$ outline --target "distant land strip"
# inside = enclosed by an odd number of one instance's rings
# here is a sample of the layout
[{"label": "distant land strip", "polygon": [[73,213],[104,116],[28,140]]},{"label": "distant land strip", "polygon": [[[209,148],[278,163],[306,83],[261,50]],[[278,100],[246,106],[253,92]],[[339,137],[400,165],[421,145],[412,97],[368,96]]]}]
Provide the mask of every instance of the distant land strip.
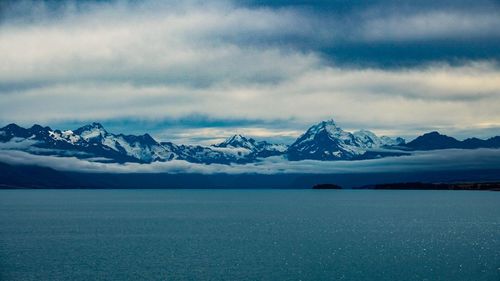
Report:
[{"label": "distant land strip", "polygon": [[[350,189],[364,189],[387,190],[472,190],[495,191],[500,191],[500,182],[475,182],[453,183],[435,183],[413,182],[404,182],[402,183],[391,183],[368,185],[363,186],[354,188],[347,188]],[[342,187],[336,184],[318,184],[313,186],[313,189],[343,189]]]}]

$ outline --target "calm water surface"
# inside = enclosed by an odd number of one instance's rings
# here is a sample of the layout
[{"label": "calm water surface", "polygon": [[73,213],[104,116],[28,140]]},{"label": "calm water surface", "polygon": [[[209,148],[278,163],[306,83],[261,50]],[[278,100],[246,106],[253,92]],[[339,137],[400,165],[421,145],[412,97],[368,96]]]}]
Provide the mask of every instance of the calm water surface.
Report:
[{"label": "calm water surface", "polygon": [[442,191],[229,190],[1,190],[0,195],[0,280],[357,280],[500,280],[500,192]]}]

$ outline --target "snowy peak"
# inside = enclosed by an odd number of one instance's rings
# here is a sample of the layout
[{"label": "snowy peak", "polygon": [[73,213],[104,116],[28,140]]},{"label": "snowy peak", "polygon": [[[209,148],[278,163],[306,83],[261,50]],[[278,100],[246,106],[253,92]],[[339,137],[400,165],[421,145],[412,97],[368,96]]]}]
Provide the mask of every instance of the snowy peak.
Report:
[{"label": "snowy peak", "polygon": [[362,159],[378,157],[383,157],[390,152],[382,152],[378,151],[388,146],[405,141],[401,139],[395,140],[388,137],[380,138],[372,132],[367,130],[362,130],[352,133],[345,131],[341,128],[332,120],[326,120],[312,126],[289,147],[287,155],[290,160],[314,159],[319,160],[339,160]]},{"label": "snowy peak", "polygon": [[320,127],[322,131],[323,130],[327,133],[328,133],[329,137],[335,140],[340,140],[345,143],[349,145],[353,145],[355,143],[355,139],[353,135],[349,132],[344,131],[343,129],[336,125],[334,121],[332,120],[327,120],[329,121],[324,121],[320,123]]},{"label": "snowy peak", "polygon": [[333,137],[339,136],[344,134],[345,133],[341,128],[337,126],[333,119],[329,119],[331,120],[326,120],[319,123],[309,128],[305,134],[306,135],[315,135],[324,132]]},{"label": "snowy peak", "polygon": [[380,138],[382,145],[382,146],[389,147],[394,147],[401,146],[405,145],[406,142],[405,139],[404,139],[400,137],[393,138],[386,136],[385,136],[380,137]]},{"label": "snowy peak", "polygon": [[256,147],[256,142],[254,139],[245,137],[239,134],[237,134],[228,138],[223,142],[219,144],[213,145],[216,147],[226,147],[241,148],[245,148],[250,150],[254,150]]},{"label": "snowy peak", "polygon": [[99,145],[130,157],[132,157],[142,162],[162,161],[171,160],[177,156],[169,148],[163,146],[155,140],[148,134],[140,135],[138,136],[134,135],[114,134],[107,132],[103,126],[99,123],[94,123],[84,126],[75,130],[75,134],[79,135],[84,140],[95,145]]},{"label": "snowy peak", "polygon": [[79,135],[84,139],[87,141],[100,142],[105,138],[108,133],[100,123],[98,123],[94,122],[94,123],[87,125],[86,125],[75,130],[75,134]]},{"label": "snowy peak", "polygon": [[335,124],[334,120],[326,120],[312,126],[290,146],[287,152],[287,157],[291,160],[313,159],[320,160],[328,160],[351,159],[364,152],[357,145],[354,136],[350,133],[343,130]]},{"label": "snowy peak", "polygon": [[329,138],[333,141],[340,139],[351,142],[353,142],[354,138],[352,134],[343,130],[335,124],[334,120],[326,120],[328,121],[323,121],[317,124],[310,127],[303,135],[299,137],[295,143],[299,143],[306,142],[316,139]]},{"label": "snowy peak", "polygon": [[155,140],[148,134],[146,133],[147,134],[137,136],[135,135],[122,135],[124,134],[115,135],[115,137],[118,137],[123,139],[130,143],[140,143],[144,145],[150,145],[148,146],[154,145],[158,145],[159,143]]},{"label": "snowy peak", "polygon": [[264,141],[257,141],[254,139],[237,134],[228,138],[223,142],[212,146],[211,149],[216,151],[230,155],[231,154],[233,155],[241,161],[242,157],[248,160],[254,160],[258,158],[263,158],[272,156],[283,155],[286,151],[288,147],[282,144],[274,144]]},{"label": "snowy peak", "polygon": [[75,131],[75,132],[84,131],[93,131],[97,130],[102,131],[106,131],[103,125],[99,123],[95,122],[93,122],[93,123],[85,125],[81,127],[76,130]]},{"label": "snowy peak", "polygon": [[355,132],[354,131],[353,135],[355,138],[357,143],[360,147],[367,148],[377,148],[382,146],[382,142],[381,139],[372,132],[367,130],[360,130]]},{"label": "snowy peak", "polygon": [[358,145],[364,148],[369,149],[381,148],[386,147],[386,148],[390,147],[404,145],[406,141],[401,137],[393,138],[387,136],[383,136],[379,137],[374,133],[368,130],[360,130],[353,133],[354,136]]}]

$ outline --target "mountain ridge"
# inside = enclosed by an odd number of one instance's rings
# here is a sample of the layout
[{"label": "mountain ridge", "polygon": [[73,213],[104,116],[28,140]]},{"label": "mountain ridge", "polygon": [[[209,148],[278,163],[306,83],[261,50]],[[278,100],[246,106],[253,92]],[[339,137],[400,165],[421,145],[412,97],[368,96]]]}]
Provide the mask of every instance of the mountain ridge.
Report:
[{"label": "mountain ridge", "polygon": [[194,163],[213,164],[243,164],[257,162],[268,157],[280,157],[289,161],[312,160],[328,161],[343,160],[360,160],[407,155],[415,151],[424,151],[453,148],[457,149],[500,148],[500,135],[487,139],[471,138],[461,141],[434,131],[419,136],[407,143],[403,138],[380,137],[368,130],[363,129],[351,133],[338,126],[332,118],[315,124],[310,127],[290,145],[276,144],[261,140],[257,140],[238,134],[232,135],[220,143],[206,146],[177,144],[166,141],[157,141],[148,133],[137,135],[115,134],[107,131],[102,124],[95,122],[82,126],[74,130],[59,130],[35,124],[29,128],[24,128],[12,123],[0,129],[0,139],[1,149],[14,149],[40,155],[69,156],[95,161],[124,163],[128,162],[149,163],[160,161],[183,160]]},{"label": "mountain ridge", "polygon": [[437,131],[433,131],[419,136],[410,142],[405,145],[407,148],[415,150],[426,150],[449,149],[453,148],[462,149],[491,148],[500,148],[500,136],[491,137],[485,140],[473,137],[474,138],[468,138],[462,141],[461,141],[449,136],[441,134]]}]

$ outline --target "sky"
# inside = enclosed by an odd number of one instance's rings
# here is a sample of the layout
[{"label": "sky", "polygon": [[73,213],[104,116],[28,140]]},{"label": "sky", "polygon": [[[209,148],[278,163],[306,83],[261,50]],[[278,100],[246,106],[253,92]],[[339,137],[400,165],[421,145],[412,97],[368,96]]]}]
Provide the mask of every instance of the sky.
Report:
[{"label": "sky", "polygon": [[500,134],[500,1],[406,1],[402,0],[344,1],[149,1],[0,1],[0,126],[12,123],[28,126],[36,123],[62,129],[73,129],[96,120],[115,133],[149,133],[158,139],[184,143],[214,143],[237,132],[256,138],[289,143],[313,124],[332,118],[346,130],[369,129],[379,134],[411,138],[434,129],[461,139],[472,136],[489,137]]}]

